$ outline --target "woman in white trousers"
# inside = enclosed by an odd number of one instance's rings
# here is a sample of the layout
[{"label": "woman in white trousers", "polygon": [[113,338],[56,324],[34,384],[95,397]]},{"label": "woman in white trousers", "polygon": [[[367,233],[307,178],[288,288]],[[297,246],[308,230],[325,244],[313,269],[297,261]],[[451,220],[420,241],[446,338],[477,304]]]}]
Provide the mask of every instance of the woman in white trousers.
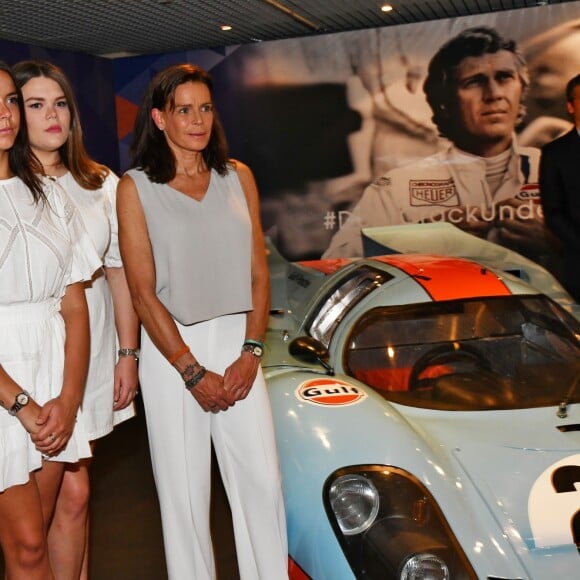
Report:
[{"label": "woman in white trousers", "polygon": [[198,67],[186,64],[166,68],[151,81],[138,113],[134,134],[133,167],[120,181],[117,200],[120,245],[133,302],[144,328],[139,375],[144,399],[154,473],[160,502],[167,566],[171,580],[212,580],[216,577],[209,522],[211,450],[212,440],[231,508],[241,580],[287,580],[287,546],[284,510],[271,411],[260,366],[269,308],[269,279],[256,185],[249,167],[228,158],[225,137],[214,108],[210,75]]},{"label": "woman in white trousers", "polygon": [[[214,445],[221,475],[231,508],[240,576],[246,579],[280,578],[280,562],[286,562],[285,544],[279,539],[286,536],[283,501],[279,493],[280,481],[269,401],[261,369],[246,399],[224,412],[208,413],[192,401],[179,376],[155,347],[147,335],[143,332],[140,374],[164,388],[142,388],[147,420],[153,467],[161,509],[164,514],[163,529],[165,547],[170,546],[167,563],[171,578],[179,579],[188,577],[197,579],[214,578],[215,574],[209,528],[211,439]],[[238,354],[245,330],[245,314],[222,317],[188,327],[182,325],[178,327],[182,336],[206,367],[221,375]],[[191,576],[185,576],[183,570],[193,570]],[[189,506],[183,510],[176,506]]]}]

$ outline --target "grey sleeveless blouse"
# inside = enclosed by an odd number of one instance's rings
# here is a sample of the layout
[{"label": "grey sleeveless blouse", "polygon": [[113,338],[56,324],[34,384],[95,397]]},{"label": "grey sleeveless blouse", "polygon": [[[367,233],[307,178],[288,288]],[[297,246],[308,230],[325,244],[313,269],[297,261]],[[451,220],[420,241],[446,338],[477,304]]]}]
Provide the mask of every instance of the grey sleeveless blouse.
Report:
[{"label": "grey sleeveless blouse", "polygon": [[182,324],[188,325],[225,315],[252,310],[251,280],[252,228],[246,200],[236,171],[232,169],[223,177],[212,170],[209,186],[204,199],[197,201],[165,184],[152,183],[143,171],[132,169],[126,173],[134,180],[144,210],[155,263],[157,296],[173,317]]}]

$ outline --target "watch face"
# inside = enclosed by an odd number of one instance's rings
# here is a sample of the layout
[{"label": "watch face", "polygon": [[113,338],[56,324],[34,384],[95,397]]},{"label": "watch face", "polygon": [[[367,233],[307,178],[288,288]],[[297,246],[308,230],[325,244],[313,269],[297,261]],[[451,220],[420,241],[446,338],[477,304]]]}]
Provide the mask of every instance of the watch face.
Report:
[{"label": "watch face", "polygon": [[22,391],[15,396],[15,401],[12,407],[8,411],[10,415],[14,416],[20,409],[28,404],[30,399],[30,395],[24,391]]},{"label": "watch face", "polygon": [[28,404],[29,400],[29,395],[23,392],[20,392],[16,397],[16,403],[17,403],[22,406]]},{"label": "watch face", "polygon": [[252,354],[253,356],[260,357],[263,355],[263,349],[262,347],[258,345],[248,344],[244,344],[243,346],[243,350],[248,352]]}]

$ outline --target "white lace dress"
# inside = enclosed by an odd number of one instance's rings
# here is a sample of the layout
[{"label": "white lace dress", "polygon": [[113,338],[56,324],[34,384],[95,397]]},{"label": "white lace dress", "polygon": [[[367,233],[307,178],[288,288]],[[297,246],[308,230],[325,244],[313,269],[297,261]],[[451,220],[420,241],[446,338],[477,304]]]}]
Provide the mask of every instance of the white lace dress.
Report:
[{"label": "white lace dress", "polygon": [[[0,181],[0,363],[9,375],[41,405],[59,395],[62,385],[64,357],[64,323],[60,313],[60,303],[68,284],[89,279],[101,263],[80,221],[78,212],[57,184],[47,184],[46,192],[49,203],[34,204],[30,191],[18,177]],[[9,487],[28,481],[30,471],[40,468],[42,459],[18,419],[0,408],[0,492]],[[73,435],[66,448],[52,460],[72,462],[91,455],[82,416],[79,412]]]},{"label": "white lace dress", "polygon": [[[113,411],[114,386],[114,369],[117,359],[118,346],[117,341],[112,296],[102,266],[95,274],[91,283],[86,283],[86,294],[89,310],[91,333],[91,357],[82,408],[86,428],[91,440],[104,436],[111,431],[115,425],[135,415],[133,404],[119,411]],[[101,189],[95,190],[83,189],[69,172],[56,179],[79,211],[86,229],[101,260],[102,264],[107,267],[123,267],[118,244],[118,231],[116,211],[116,188],[119,178],[110,171]],[[130,348],[136,345],[122,345]]]}]

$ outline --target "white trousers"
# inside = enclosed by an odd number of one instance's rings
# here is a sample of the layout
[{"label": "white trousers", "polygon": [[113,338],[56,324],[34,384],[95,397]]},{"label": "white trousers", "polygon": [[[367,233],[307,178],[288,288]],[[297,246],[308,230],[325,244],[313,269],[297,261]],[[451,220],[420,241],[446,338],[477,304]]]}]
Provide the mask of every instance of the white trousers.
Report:
[{"label": "white trousers", "polygon": [[[280,476],[270,405],[261,369],[247,398],[226,411],[215,414],[204,412],[190,393],[186,390],[179,374],[158,351],[143,330],[139,373],[145,407],[153,470],[160,504],[166,560],[170,580],[212,580],[216,577],[213,551],[210,534],[211,446],[212,439],[232,514],[239,571],[242,580],[270,580],[287,579],[287,545],[285,517]],[[246,314],[235,314],[188,326],[178,325],[182,337],[200,363],[208,369],[221,374],[238,357],[245,335]]]}]

